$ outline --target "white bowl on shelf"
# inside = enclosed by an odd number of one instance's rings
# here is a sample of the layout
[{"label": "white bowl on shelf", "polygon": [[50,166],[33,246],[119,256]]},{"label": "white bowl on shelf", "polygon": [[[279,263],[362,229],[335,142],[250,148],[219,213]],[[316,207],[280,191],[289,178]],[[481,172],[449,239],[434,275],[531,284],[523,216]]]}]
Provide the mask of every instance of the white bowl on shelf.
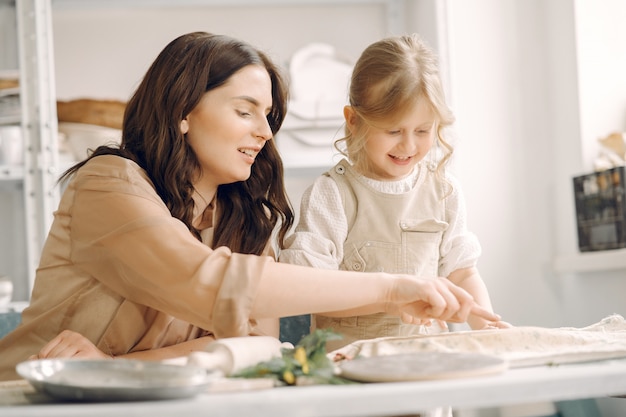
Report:
[{"label": "white bowl on shelf", "polygon": [[3,126],[0,126],[0,165],[15,166],[23,165],[23,158],[24,154],[23,141],[21,127],[18,125],[7,125]]},{"label": "white bowl on shelf", "polygon": [[98,146],[105,145],[119,144],[121,142],[122,130],[90,124],[63,122],[59,122],[58,126],[58,130],[60,134],[60,139],[66,143],[68,150],[75,160],[81,161],[87,157],[90,150],[95,150]]}]

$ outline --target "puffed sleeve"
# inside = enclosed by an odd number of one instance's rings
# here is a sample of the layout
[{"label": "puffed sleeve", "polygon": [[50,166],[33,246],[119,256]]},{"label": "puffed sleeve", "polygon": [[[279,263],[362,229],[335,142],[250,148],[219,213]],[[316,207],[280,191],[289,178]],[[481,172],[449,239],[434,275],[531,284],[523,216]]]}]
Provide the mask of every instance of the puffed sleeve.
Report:
[{"label": "puffed sleeve", "polygon": [[312,185],[304,192],[301,202],[299,220],[294,232],[286,238],[285,247],[280,253],[279,258],[280,262],[309,266],[326,269],[338,269],[343,257],[343,244],[347,235],[347,221],[340,192],[334,180],[326,175],[322,175],[316,179]]},{"label": "puffed sleeve", "polygon": [[[148,306],[211,331],[218,337],[243,336],[251,331],[249,315],[256,296],[261,273],[269,257],[236,254],[224,247],[213,250],[196,239],[182,222],[172,216],[141,169],[131,162],[118,157],[102,156],[93,159],[79,170],[70,186],[75,187],[75,198],[71,207],[71,257],[74,264],[99,281],[132,302]],[[112,170],[111,165],[126,165]]]},{"label": "puffed sleeve", "polygon": [[467,216],[464,196],[461,187],[461,185],[455,177],[448,175],[447,180],[452,186],[452,193],[446,197],[446,219],[449,225],[443,236],[441,246],[441,254],[439,266],[439,275],[445,277],[449,276],[451,272],[458,269],[476,266],[478,259],[481,254],[481,246],[476,236],[467,229]]}]

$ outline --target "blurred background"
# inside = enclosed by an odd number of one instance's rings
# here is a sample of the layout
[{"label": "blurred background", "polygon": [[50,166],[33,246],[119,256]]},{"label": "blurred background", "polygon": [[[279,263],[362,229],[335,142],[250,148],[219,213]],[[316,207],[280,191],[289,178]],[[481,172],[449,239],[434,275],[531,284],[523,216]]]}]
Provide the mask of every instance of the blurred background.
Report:
[{"label": "blurred background", "polygon": [[[484,251],[478,266],[489,288],[496,312],[515,325],[584,327],[609,315],[626,313],[626,248],[580,252],[573,177],[593,172],[602,149],[599,139],[626,131],[626,3],[622,0],[358,0],[320,1],[274,0],[247,1],[189,0],[51,0],[50,27],[42,34],[49,47],[52,79],[40,81],[52,85],[51,95],[56,102],[80,99],[126,102],[157,53],[175,36],[197,30],[226,34],[244,39],[266,51],[296,80],[319,84],[318,88],[297,90],[291,111],[277,140],[287,168],[286,182],[293,204],[298,209],[301,192],[338,158],[331,144],[341,133],[346,71],[367,45],[389,34],[419,32],[438,52],[448,100],[456,115],[452,169],[460,178],[467,201],[469,228],[478,235]],[[36,256],[43,232],[37,238],[24,232],[31,218],[21,176],[10,166],[22,164],[27,154],[0,161],[0,276],[8,276],[14,285],[13,301],[28,301],[29,279]],[[20,36],[16,32],[15,2],[1,0],[0,5],[0,76],[11,79],[19,68]],[[7,86],[0,100],[6,116],[1,125],[4,152],[9,153],[9,127],[17,124],[10,114],[16,89]],[[66,132],[54,139],[60,155],[53,168],[57,171],[77,158],[64,142]]]}]

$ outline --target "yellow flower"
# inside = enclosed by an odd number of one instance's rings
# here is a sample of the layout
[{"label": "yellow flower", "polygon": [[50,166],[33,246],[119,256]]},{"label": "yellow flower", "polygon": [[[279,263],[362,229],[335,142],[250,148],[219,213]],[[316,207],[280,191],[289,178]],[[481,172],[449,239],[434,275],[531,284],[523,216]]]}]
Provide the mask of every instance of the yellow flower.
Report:
[{"label": "yellow flower", "polygon": [[287,384],[292,385],[293,385],[295,381],[295,377],[293,373],[291,371],[287,370],[283,372],[283,379]]},{"label": "yellow flower", "polygon": [[306,351],[305,351],[304,347],[300,346],[298,347],[297,347],[294,353],[294,357],[296,361],[302,365],[304,365],[307,361]]},{"label": "yellow flower", "polygon": [[294,353],[294,359],[301,365],[303,373],[308,375],[309,371],[309,366],[305,349],[301,346],[300,346],[298,347],[297,347]]}]

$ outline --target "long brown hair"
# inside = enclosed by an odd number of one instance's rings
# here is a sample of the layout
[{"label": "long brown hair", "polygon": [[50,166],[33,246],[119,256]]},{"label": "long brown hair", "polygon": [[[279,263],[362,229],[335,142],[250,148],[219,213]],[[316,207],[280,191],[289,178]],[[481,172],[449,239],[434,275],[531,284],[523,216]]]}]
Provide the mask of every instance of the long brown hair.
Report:
[{"label": "long brown hair", "polygon": [[[200,239],[199,231],[192,225],[194,201],[192,180],[200,168],[196,155],[184,139],[179,124],[196,106],[205,93],[224,84],[233,74],[248,65],[260,65],[266,69],[272,82],[272,107],[267,119],[273,134],[279,130],[287,111],[288,87],[279,69],[265,54],[246,43],[230,37],[202,32],[194,32],[177,37],[166,46],[153,63],[127,105],[124,117],[120,147],[100,146],[85,160],[68,169],[61,177],[60,181],[66,180],[89,160],[100,155],[114,154],[133,160],[147,172],[158,193],[174,216],[184,222],[196,238]],[[282,248],[285,235],[293,223],[294,215],[285,190],[283,164],[273,139],[269,140],[257,156],[248,180],[218,186],[216,200],[218,220],[214,230],[213,247],[226,246],[235,252],[254,254],[262,254],[275,228],[279,222],[278,239]]]}]

